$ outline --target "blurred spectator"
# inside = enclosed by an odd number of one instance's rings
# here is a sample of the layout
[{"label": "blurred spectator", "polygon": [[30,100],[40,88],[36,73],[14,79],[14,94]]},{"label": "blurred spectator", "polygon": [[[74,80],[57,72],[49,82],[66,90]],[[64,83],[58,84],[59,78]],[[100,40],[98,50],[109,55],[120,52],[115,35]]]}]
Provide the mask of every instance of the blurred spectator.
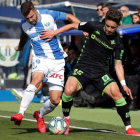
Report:
[{"label": "blurred spectator", "polygon": [[133,41],[130,45],[128,49],[130,48],[130,55],[125,57],[124,64],[124,69],[126,74],[129,75],[137,75],[135,74],[140,75],[140,67],[139,69],[140,63],[140,50],[138,46],[138,41],[135,39],[133,39]]},{"label": "blurred spectator", "polygon": [[68,49],[68,57],[66,59],[65,74],[65,81],[66,81],[68,76],[72,73],[73,67],[74,67],[76,63],[80,52],[79,51],[77,47],[78,46],[70,46]]},{"label": "blurred spectator", "polygon": [[39,0],[35,0],[31,2],[35,5],[39,5],[40,4]]},{"label": "blurred spectator", "polygon": [[129,8],[126,6],[122,6],[120,9],[120,10],[123,15],[123,17],[120,23],[123,25],[126,24],[132,24],[132,19],[129,13]]},{"label": "blurred spectator", "polygon": [[103,18],[103,13],[102,9],[103,3],[99,3],[97,6],[97,13],[100,18],[99,21],[102,22]]},{"label": "blurred spectator", "polygon": [[132,23],[135,24],[140,24],[140,15],[138,13],[134,13],[132,16]]},{"label": "blurred spectator", "polygon": [[9,38],[9,36],[6,31],[7,29],[5,25],[0,25],[0,38]]},{"label": "blurred spectator", "polygon": [[102,10],[103,14],[103,18],[102,22],[105,23],[105,19],[107,11],[108,11],[111,6],[111,4],[109,3],[105,3],[104,5],[103,3]]},{"label": "blurred spectator", "polygon": [[63,42],[61,44],[63,48],[63,49],[67,54],[68,52],[69,45],[67,43]]},{"label": "blurred spectator", "polygon": [[140,5],[138,5],[137,10],[140,17]]}]

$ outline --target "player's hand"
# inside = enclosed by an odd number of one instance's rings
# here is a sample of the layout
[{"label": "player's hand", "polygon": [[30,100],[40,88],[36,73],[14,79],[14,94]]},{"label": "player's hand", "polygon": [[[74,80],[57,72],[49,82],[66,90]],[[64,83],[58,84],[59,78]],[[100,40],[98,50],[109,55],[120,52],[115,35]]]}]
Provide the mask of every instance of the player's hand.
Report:
[{"label": "player's hand", "polygon": [[18,46],[17,45],[14,49],[17,51],[23,51],[23,48],[22,50],[18,48],[20,47]]},{"label": "player's hand", "polygon": [[87,39],[89,37],[89,33],[85,32],[83,32],[84,35]]},{"label": "player's hand", "polygon": [[55,35],[53,30],[42,30],[40,34],[40,38],[42,39],[46,39],[46,41],[50,41]]},{"label": "player's hand", "polygon": [[125,85],[124,84],[123,89],[130,98],[132,101],[133,99],[132,94],[130,89]]}]

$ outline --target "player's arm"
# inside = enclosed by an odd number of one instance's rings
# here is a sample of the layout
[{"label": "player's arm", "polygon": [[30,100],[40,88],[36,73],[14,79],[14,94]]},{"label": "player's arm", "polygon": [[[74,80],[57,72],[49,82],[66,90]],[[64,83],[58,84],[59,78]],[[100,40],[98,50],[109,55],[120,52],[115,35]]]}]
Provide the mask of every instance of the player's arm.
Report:
[{"label": "player's arm", "polygon": [[40,38],[43,39],[47,38],[46,42],[47,41],[50,41],[53,37],[61,33],[66,32],[70,30],[75,29],[82,30],[86,32],[89,32],[93,29],[92,26],[91,22],[85,23],[87,22],[82,22],[80,23],[76,22],[74,23],[68,24],[56,30],[54,30],[42,31]]},{"label": "player's arm", "polygon": [[67,12],[66,16],[66,20],[70,21],[72,23],[80,23],[81,21],[76,17],[71,14],[68,14]]},{"label": "player's arm", "polygon": [[47,38],[46,42],[47,41],[50,41],[53,37],[58,35],[59,34],[63,32],[66,32],[73,29],[77,29],[79,24],[80,23],[70,23],[72,24],[68,24],[56,30],[52,30],[42,31],[40,38],[43,39]]},{"label": "player's arm", "polygon": [[21,33],[20,37],[20,41],[18,46],[15,47],[15,50],[19,51],[23,51],[23,49],[28,39],[28,38],[27,34],[23,33]]},{"label": "player's arm", "polygon": [[122,85],[123,89],[126,93],[129,97],[130,96],[131,99],[133,99],[131,91],[127,86],[125,80],[124,75],[124,71],[122,63],[121,59],[122,61],[123,51],[124,53],[123,46],[123,45],[121,41],[120,40],[119,38],[118,42],[120,42],[115,52],[115,67],[116,73],[121,85]]},{"label": "player's arm", "polygon": [[121,60],[119,61],[115,61],[115,68],[117,76],[122,86],[124,91],[125,91],[128,96],[130,96],[131,99],[133,99],[131,91],[127,86],[125,81],[124,74],[124,70],[122,65],[122,61]]}]

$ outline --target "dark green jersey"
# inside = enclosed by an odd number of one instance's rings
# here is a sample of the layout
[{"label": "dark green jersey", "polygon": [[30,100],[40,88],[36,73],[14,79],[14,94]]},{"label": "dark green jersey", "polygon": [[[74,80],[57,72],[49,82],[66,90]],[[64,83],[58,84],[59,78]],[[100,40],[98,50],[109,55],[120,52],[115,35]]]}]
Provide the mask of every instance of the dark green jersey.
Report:
[{"label": "dark green jersey", "polygon": [[104,28],[104,24],[103,24],[99,22],[95,22],[91,21],[91,22],[84,23],[80,23],[78,29],[78,30],[82,30],[89,33],[89,38],[86,40],[82,50],[80,56],[76,65],[82,67],[87,70],[91,70],[96,73],[98,72],[107,71],[109,70],[109,62],[110,56],[114,51],[115,55],[115,59],[118,60],[122,60],[122,56],[124,51],[122,42],[118,34],[116,33],[110,36],[106,35]]}]

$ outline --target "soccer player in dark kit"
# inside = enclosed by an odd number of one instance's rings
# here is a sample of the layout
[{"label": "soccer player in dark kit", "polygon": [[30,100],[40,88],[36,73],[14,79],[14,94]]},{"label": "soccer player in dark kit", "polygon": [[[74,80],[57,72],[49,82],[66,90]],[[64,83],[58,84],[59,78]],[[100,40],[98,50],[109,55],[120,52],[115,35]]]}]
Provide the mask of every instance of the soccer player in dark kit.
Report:
[{"label": "soccer player in dark kit", "polygon": [[117,76],[123,88],[123,89],[130,98],[133,99],[132,96],[130,89],[126,86],[126,83],[124,77],[124,70],[122,64],[122,59],[123,53],[124,51],[122,42],[119,36],[116,32],[116,30],[118,27],[122,16],[121,12],[120,12],[116,10],[109,10],[106,15],[105,21],[105,25],[99,22],[95,22],[91,21],[86,23],[81,22],[80,24],[76,23],[74,23],[64,26],[61,28],[57,30],[53,31],[46,31],[45,36],[48,40],[60,33],[63,32],[73,29],[83,30],[84,31],[89,33],[89,38],[86,40],[76,65],[75,66],[72,74],[67,80],[64,92],[62,96],[62,106],[64,117],[64,118],[67,122],[68,126],[67,130],[64,134],[69,134],[69,128],[70,118],[69,116],[72,104],[73,104],[73,94],[88,84],[93,84],[93,85],[101,94],[105,94],[111,97],[115,102],[117,110],[117,112],[120,116],[125,126],[126,132],[127,134],[132,135],[140,135],[140,133],[133,130],[131,126],[129,110],[126,102],[115,81],[109,73],[109,63],[110,55],[115,52],[115,68]]}]

